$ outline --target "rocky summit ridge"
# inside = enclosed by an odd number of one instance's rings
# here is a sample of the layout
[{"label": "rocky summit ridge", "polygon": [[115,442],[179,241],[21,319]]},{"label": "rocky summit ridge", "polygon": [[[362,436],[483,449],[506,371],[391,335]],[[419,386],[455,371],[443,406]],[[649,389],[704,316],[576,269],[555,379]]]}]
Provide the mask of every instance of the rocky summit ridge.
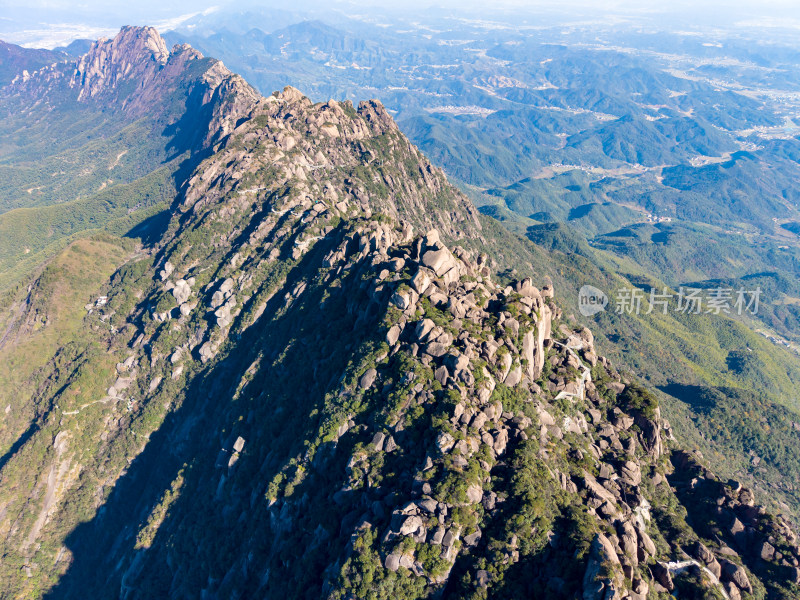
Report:
[{"label": "rocky summit ridge", "polygon": [[[36,71],[19,75],[0,92],[4,98],[18,101],[8,106],[36,115],[32,109],[54,104],[61,108],[94,107],[123,114],[129,120],[146,117],[173,126],[182,119],[200,126],[205,134],[212,132],[218,135],[227,133],[229,126],[216,120],[223,114],[234,122],[241,117],[239,110],[257,101],[258,93],[239,76],[230,72],[220,61],[203,57],[201,53],[187,45],[177,45],[170,50],[154,28],[128,26],[112,39],[101,39],[95,42],[85,55],[70,61],[55,62]],[[212,142],[212,138],[202,138],[205,144]],[[224,97],[225,107],[218,106]],[[201,148],[196,145],[192,148],[197,151]]]},{"label": "rocky summit ridge", "polygon": [[[201,135],[208,151],[182,183],[161,239],[119,269],[101,291],[103,301],[87,304],[85,343],[64,348],[53,358],[34,402],[43,409],[35,429],[2,466],[0,584],[8,597],[35,593],[54,598],[573,598],[588,600],[685,598],[796,598],[800,582],[800,546],[789,522],[758,505],[752,491],[710,473],[699,457],[682,452],[653,395],[599,354],[592,333],[564,318],[551,285],[534,272],[514,279],[502,276],[517,251],[511,236],[484,225],[467,199],[402,135],[380,102],[313,102],[291,87],[264,99],[215,62],[202,75],[212,116]],[[66,81],[76,102],[115,100],[124,82],[156,82],[177,58],[196,55],[185,47],[168,52],[153,30],[125,28],[115,40],[98,42]],[[147,97],[130,91],[125,105],[136,112]],[[44,86],[51,72],[44,70],[20,85]],[[177,82],[194,63],[185,59],[169,80]],[[56,103],[51,87],[41,98]]]},{"label": "rocky summit ridge", "polygon": [[103,91],[115,87],[124,79],[135,79],[143,89],[151,84],[153,76],[167,64],[170,54],[165,42],[153,28],[140,28],[126,27],[113,39],[100,39],[94,43],[88,53],[79,59],[70,85],[81,89],[77,99],[95,97]]}]

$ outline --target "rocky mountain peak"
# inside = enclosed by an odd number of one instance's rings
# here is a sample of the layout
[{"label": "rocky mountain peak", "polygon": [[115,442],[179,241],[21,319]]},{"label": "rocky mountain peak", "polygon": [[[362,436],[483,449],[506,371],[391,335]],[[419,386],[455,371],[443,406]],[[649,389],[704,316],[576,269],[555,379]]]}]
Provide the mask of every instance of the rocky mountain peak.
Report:
[{"label": "rocky mountain peak", "polygon": [[29,77],[31,72],[48,65],[65,61],[68,57],[63,52],[39,49],[26,48],[0,40],[0,86],[6,85],[18,77],[22,79]]},{"label": "rocky mountain peak", "polygon": [[100,108],[105,114],[116,112],[119,118],[130,120],[146,117],[155,125],[160,135],[174,136],[173,148],[206,147],[230,133],[235,123],[249,115],[261,99],[260,95],[239,76],[230,72],[221,61],[204,57],[200,52],[185,44],[176,45],[170,52],[164,40],[153,27],[123,27],[113,39],[101,39],[94,43],[86,54],[72,61],[51,64],[36,71],[17,76],[0,94],[23,111],[39,102],[52,107],[74,101],[90,110]]},{"label": "rocky mountain peak", "polygon": [[94,43],[88,53],[79,59],[71,84],[80,87],[79,99],[95,97],[105,90],[116,87],[122,80],[136,80],[144,86],[166,63],[170,55],[166,43],[154,28],[126,26],[112,39],[100,39]]},{"label": "rocky mountain peak", "polygon": [[[182,211],[206,210],[233,190],[239,191],[233,203],[263,194],[264,184],[253,187],[254,173],[273,173],[269,186],[286,185],[295,205],[299,207],[345,214],[361,211],[370,216],[376,213],[407,221],[420,231],[437,227],[448,240],[476,235],[482,229],[476,211],[467,198],[449,186],[443,172],[434,166],[405,138],[381,103],[376,101],[361,102],[356,110],[350,101],[314,103],[295,88],[287,87],[267,98],[256,98],[239,92],[235,104],[225,104],[225,139],[214,156],[208,159],[187,183],[181,207]],[[240,117],[230,118],[231,112]]]}]

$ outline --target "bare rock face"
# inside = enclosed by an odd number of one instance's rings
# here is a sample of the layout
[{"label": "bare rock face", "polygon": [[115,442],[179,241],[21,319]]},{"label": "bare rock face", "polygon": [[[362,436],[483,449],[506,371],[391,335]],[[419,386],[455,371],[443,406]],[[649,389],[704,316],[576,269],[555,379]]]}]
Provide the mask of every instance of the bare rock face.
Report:
[{"label": "bare rock face", "polygon": [[634,566],[638,566],[638,538],[637,533],[633,525],[630,521],[621,521],[618,526],[620,541],[620,546],[623,552],[622,562]]},{"label": "bare rock face", "polygon": [[384,565],[387,569],[394,572],[398,570],[400,566],[400,556],[396,554],[390,554],[386,557]]},{"label": "bare rock face", "polygon": [[123,27],[119,34],[111,40],[102,39],[95,42],[89,52],[80,59],[73,77],[72,84],[80,87],[79,100],[91,98],[116,87],[124,80],[136,80],[146,85],[152,82],[158,72],[166,63],[170,54],[165,42],[154,28]]},{"label": "bare rock face", "polygon": [[654,579],[658,582],[661,587],[671,593],[675,588],[671,573],[667,565],[660,562],[656,562],[651,569]]},{"label": "bare rock face", "polygon": [[365,390],[371,388],[377,376],[377,371],[373,368],[369,368],[364,374],[361,378],[359,382],[360,387]]},{"label": "bare rock face", "polygon": [[235,296],[230,296],[224,304],[217,309],[214,313],[218,327],[223,328],[230,326],[235,316],[234,310],[236,306],[237,301]]},{"label": "bare rock face", "polygon": [[715,560],[715,556],[703,543],[698,541],[696,544],[694,553],[695,557],[703,563],[708,564]]},{"label": "bare rock face", "polygon": [[531,380],[535,381],[541,373],[543,366],[543,358],[535,362],[535,352],[539,349],[535,347],[535,332],[532,329],[523,336],[522,356],[527,362],[527,373]]},{"label": "bare rock face", "polygon": [[727,559],[722,559],[720,562],[722,569],[721,578],[722,580],[734,583],[740,590],[752,593],[752,586],[745,570],[743,567]]},{"label": "bare rock face", "polygon": [[621,478],[627,483],[632,486],[638,486],[641,482],[642,477],[641,474],[641,470],[638,464],[633,461],[627,461],[622,465],[621,472]]},{"label": "bare rock face", "polygon": [[518,385],[522,380],[522,369],[521,365],[517,365],[517,366],[510,370],[506,376],[504,382],[508,387],[514,387]]},{"label": "bare rock face", "polygon": [[7,89],[10,94],[19,94],[50,104],[54,97],[67,97],[80,103],[93,104],[104,110],[119,111],[132,118],[159,117],[173,110],[173,94],[183,86],[195,86],[185,108],[196,121],[198,136],[190,144],[208,145],[231,132],[237,122],[249,114],[261,100],[260,95],[240,77],[227,70],[221,62],[213,60],[202,63],[202,54],[186,45],[176,45],[170,52],[163,38],[151,27],[123,27],[113,39],[101,39],[94,43],[86,54],[71,62],[50,65],[25,78],[19,78]]},{"label": "bare rock face", "polygon": [[[601,533],[597,533],[590,548],[590,555],[583,581],[583,600],[608,600],[612,598],[617,599],[621,598],[621,584],[616,570],[620,567],[620,562],[615,550],[609,539]],[[613,574],[611,578],[600,576],[605,570],[610,570]]]},{"label": "bare rock face", "polygon": [[399,531],[400,535],[406,536],[417,532],[421,528],[423,527],[423,521],[419,516],[413,515],[406,518],[401,527]]},{"label": "bare rock face", "polygon": [[379,133],[389,129],[398,129],[393,120],[381,102],[377,100],[362,101],[359,105],[359,112],[364,118],[373,128],[373,132]]},{"label": "bare rock face", "polygon": [[481,501],[483,493],[481,486],[477,485],[473,485],[468,488],[466,493],[467,499],[470,503],[475,504],[479,503]]},{"label": "bare rock face", "polygon": [[203,363],[207,362],[212,359],[213,359],[216,354],[216,351],[213,344],[210,342],[206,342],[199,348],[199,354],[200,358]]},{"label": "bare rock face", "polygon": [[418,294],[422,295],[429,287],[431,283],[431,278],[425,270],[420,269],[414,277],[411,282],[412,287]]},{"label": "bare rock face", "polygon": [[552,311],[542,300],[537,290],[531,310],[535,317],[535,328],[527,331],[523,339],[523,357],[527,362],[526,373],[531,381],[537,380],[541,375],[544,367],[545,357],[544,343],[551,338]]},{"label": "bare rock face", "polygon": [[389,346],[394,346],[397,342],[402,332],[402,328],[398,325],[393,325],[387,333],[386,337],[386,341]]},{"label": "bare rock face", "polygon": [[450,252],[445,248],[441,249],[435,249],[429,250],[422,256],[422,264],[435,272],[437,276],[442,276],[449,271],[457,266]]},{"label": "bare rock face", "polygon": [[191,288],[187,281],[180,279],[175,283],[175,287],[172,289],[172,293],[175,298],[178,305],[184,304],[189,298],[191,294]]},{"label": "bare rock face", "polygon": [[635,423],[641,430],[640,436],[644,447],[648,453],[657,458],[664,453],[664,446],[661,434],[661,421],[660,410],[658,407],[654,418],[650,419],[640,415],[635,416]]}]

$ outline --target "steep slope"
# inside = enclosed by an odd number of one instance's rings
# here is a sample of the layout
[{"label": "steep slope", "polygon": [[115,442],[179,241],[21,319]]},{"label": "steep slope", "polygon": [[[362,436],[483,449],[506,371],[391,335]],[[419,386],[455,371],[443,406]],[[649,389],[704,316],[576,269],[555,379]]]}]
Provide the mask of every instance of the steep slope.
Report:
[{"label": "steep slope", "polygon": [[[757,506],[752,491],[714,476],[696,457],[680,452],[653,396],[597,353],[589,329],[576,329],[563,318],[551,286],[524,276],[505,282],[495,273],[545,258],[478,216],[472,205],[404,138],[379,102],[313,104],[292,87],[265,99],[219,89],[216,115],[196,137],[217,143],[181,182],[166,229],[151,249],[119,268],[101,291],[107,301],[87,307],[83,336],[53,355],[32,400],[41,409],[34,428],[0,462],[0,590],[7,597],[92,598],[277,598],[530,597],[602,599],[664,597],[676,590],[688,597],[795,598],[800,550],[788,522]],[[148,75],[149,62],[130,68]]]},{"label": "steep slope", "polygon": [[[36,419],[49,410],[32,395],[51,375],[48,362],[58,357],[69,365],[73,343],[87,340],[83,328],[84,304],[97,300],[101,283],[132,254],[133,240],[122,240],[101,231],[140,237],[146,241],[157,239],[169,218],[166,209],[176,195],[183,169],[192,170],[213,140],[204,138],[209,131],[224,131],[228,119],[238,119],[237,103],[241,97],[256,98],[249,86],[215,62],[185,47],[166,53],[163,41],[152,28],[124,28],[114,40],[98,40],[86,55],[71,63],[58,62],[22,77],[0,93],[0,110],[4,111],[0,179],[4,187],[3,200],[25,206],[0,214],[0,377],[5,414],[0,431],[0,446],[7,459],[36,427]],[[42,177],[42,186],[25,190],[32,177]]]},{"label": "steep slope", "polygon": [[254,100],[255,94],[243,80],[227,71],[218,61],[207,59],[188,47],[175,47],[171,53],[153,28],[124,28],[114,39],[95,42],[87,54],[69,62],[53,62],[0,90],[0,114],[4,115],[0,129],[0,232],[0,289],[5,289],[76,237],[101,228],[122,234],[167,206],[175,194],[180,169],[193,170],[197,156],[215,140],[205,138],[208,130],[224,134],[229,126],[214,121],[223,109],[233,122],[239,115],[234,107],[220,107],[222,94],[231,103]]},{"label": "steep slope", "polygon": [[35,390],[44,382],[38,376],[49,373],[43,368],[54,354],[68,344],[84,337],[83,320],[86,315],[85,305],[90,298],[95,302],[100,289],[119,266],[136,253],[134,240],[122,240],[108,236],[77,240],[46,265],[33,283],[24,289],[22,294],[5,301],[9,309],[0,313],[0,386],[2,393],[4,416],[0,429],[0,450],[3,454],[18,441],[36,420],[36,406],[30,402]]},{"label": "steep slope", "polygon": [[[609,254],[592,252],[584,240],[563,226],[538,228],[532,237],[549,251],[544,264],[534,260],[534,272],[551,274],[555,289],[562,293],[561,305],[566,315],[573,315],[593,330],[599,347],[625,371],[641,377],[656,391],[683,447],[700,450],[717,473],[747,483],[766,501],[775,502],[776,509],[796,515],[798,500],[795,482],[800,474],[800,456],[798,449],[798,414],[797,383],[800,379],[800,361],[793,350],[751,330],[752,325],[720,315],[685,315],[673,310],[649,312],[649,301],[645,300],[639,315],[616,312],[616,290],[639,288],[647,295],[650,288],[676,290],[679,286],[645,260],[609,260]],[[576,291],[584,285],[593,285],[609,293],[609,309],[590,317],[581,317]],[[686,245],[687,260],[682,263],[683,268],[713,262],[714,251],[721,246],[713,235],[704,234],[701,242]],[[660,261],[675,259],[672,249],[651,242],[650,256]],[[744,278],[734,286],[752,290],[758,283]],[[760,260],[772,259],[774,268],[786,258],[765,253]],[[765,304],[771,296],[770,288],[763,285]],[[618,238],[635,244],[637,239],[622,236]],[[654,231],[667,235],[669,230],[649,227]],[[766,306],[759,312],[768,315]],[[640,235],[649,229],[642,226]]]}]

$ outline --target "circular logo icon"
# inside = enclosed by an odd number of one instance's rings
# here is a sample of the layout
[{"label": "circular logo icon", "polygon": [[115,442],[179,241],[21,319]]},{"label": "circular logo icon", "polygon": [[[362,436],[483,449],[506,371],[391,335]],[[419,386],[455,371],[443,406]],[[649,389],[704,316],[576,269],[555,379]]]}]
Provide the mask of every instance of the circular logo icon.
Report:
[{"label": "circular logo icon", "polygon": [[579,290],[578,299],[579,310],[583,316],[592,316],[604,310],[609,301],[607,296],[602,290],[590,285],[585,285]]}]

